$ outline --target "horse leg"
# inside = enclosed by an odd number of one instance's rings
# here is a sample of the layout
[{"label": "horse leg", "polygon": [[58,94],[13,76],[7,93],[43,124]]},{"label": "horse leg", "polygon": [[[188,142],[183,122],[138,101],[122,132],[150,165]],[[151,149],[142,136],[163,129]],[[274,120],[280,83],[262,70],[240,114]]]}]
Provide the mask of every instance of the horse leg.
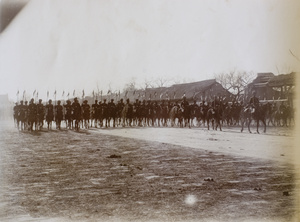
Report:
[{"label": "horse leg", "polygon": [[266,121],[264,120],[262,120],[264,127],[264,133],[266,133]]},{"label": "horse leg", "polygon": [[209,119],[207,119],[207,125],[209,131]]},{"label": "horse leg", "polygon": [[241,120],[241,126],[242,124],[241,132],[243,132],[244,126],[244,120]]},{"label": "horse leg", "polygon": [[257,119],[257,132],[259,135],[259,119]]},{"label": "horse leg", "polygon": [[250,118],[248,121],[248,129],[249,133],[252,133],[250,129],[250,125],[252,120]]}]

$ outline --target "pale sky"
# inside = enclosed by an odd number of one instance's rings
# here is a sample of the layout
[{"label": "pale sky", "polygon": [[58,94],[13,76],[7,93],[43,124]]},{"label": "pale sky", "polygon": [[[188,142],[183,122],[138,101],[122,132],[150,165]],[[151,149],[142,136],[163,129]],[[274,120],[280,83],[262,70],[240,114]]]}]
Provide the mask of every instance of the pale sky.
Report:
[{"label": "pale sky", "polygon": [[26,91],[29,98],[35,89],[44,100],[48,90],[51,96],[56,88],[59,99],[63,91],[72,94],[74,89],[79,97],[84,88],[86,96],[98,87],[105,92],[110,88],[114,91],[123,89],[124,85],[134,78],[139,86],[144,86],[145,79],[169,78],[196,81],[214,78],[214,75],[234,69],[256,72],[288,73],[294,71],[300,71],[300,0],[150,0],[115,0],[111,1],[101,0],[31,0],[12,22],[0,35],[0,94],[8,94],[11,99],[16,100],[16,93]]}]

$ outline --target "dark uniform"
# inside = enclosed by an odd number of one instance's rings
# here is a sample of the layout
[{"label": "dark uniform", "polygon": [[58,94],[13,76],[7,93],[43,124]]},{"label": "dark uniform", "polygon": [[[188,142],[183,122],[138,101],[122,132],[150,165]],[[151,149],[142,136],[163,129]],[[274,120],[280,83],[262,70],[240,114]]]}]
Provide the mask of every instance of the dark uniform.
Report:
[{"label": "dark uniform", "polygon": [[36,107],[37,107],[37,120],[39,129],[41,129],[43,126],[45,115],[45,108],[43,104],[42,103],[42,99],[39,99],[39,102]]},{"label": "dark uniform", "polygon": [[56,128],[59,129],[61,129],[61,122],[63,119],[63,105],[62,107],[61,102],[59,99],[58,102],[56,103],[58,103],[55,107],[56,124]]},{"label": "dark uniform", "polygon": [[25,128],[29,127],[28,126],[28,101],[25,101],[25,103],[23,107],[23,110],[25,114],[25,120],[24,118]]},{"label": "dark uniform", "polygon": [[15,106],[13,108],[13,115],[15,124],[18,124],[19,119],[18,121],[19,117],[18,119],[19,110],[19,106],[18,103],[15,103]]},{"label": "dark uniform", "polygon": [[259,114],[259,100],[256,96],[256,94],[257,93],[253,92],[253,96],[250,99],[249,103],[252,108],[255,108],[250,112],[252,112],[254,117],[257,118],[258,118]]},{"label": "dark uniform", "polygon": [[79,103],[77,98],[74,98],[74,101],[72,105],[73,113],[73,118],[75,121],[75,130],[79,130],[79,123],[81,120],[81,107]]},{"label": "dark uniform", "polygon": [[102,118],[103,120],[102,105],[102,101],[99,101],[97,108],[97,119],[99,122],[100,127],[102,127],[103,123]]},{"label": "dark uniform", "polygon": [[122,120],[121,120],[123,108],[124,108],[124,103],[122,98],[120,101],[119,100],[116,106],[116,116],[118,119],[118,123],[116,124],[120,125]]},{"label": "dark uniform", "polygon": [[186,101],[186,97],[183,97],[183,101],[181,103],[181,107],[184,109],[188,108],[189,104],[187,100]]},{"label": "dark uniform", "polygon": [[21,123],[21,130],[25,129],[26,123],[26,108],[22,99],[20,102],[20,105],[18,107],[18,121],[22,122]]},{"label": "dark uniform", "polygon": [[[110,99],[112,100],[108,103],[108,116],[109,120],[112,119],[113,119],[113,127],[115,127],[116,111],[116,104],[114,103],[114,99]],[[110,122],[109,123],[110,125]]]},{"label": "dark uniform", "polygon": [[[96,103],[92,104],[91,111],[91,117],[94,121],[94,125],[97,129],[98,110],[98,100],[95,100],[95,102]],[[91,127],[92,125],[92,120],[91,122]]]},{"label": "dark uniform", "polygon": [[195,100],[194,102],[191,106],[191,113],[192,117],[196,117],[198,114],[199,107],[196,102]]},{"label": "dark uniform", "polygon": [[37,110],[36,105],[35,103],[34,105],[34,99],[32,99],[31,98],[30,103],[28,106],[28,116],[29,130],[32,131],[33,129],[33,124],[36,123]]},{"label": "dark uniform", "polygon": [[89,128],[90,111],[90,105],[89,105],[87,100],[84,100],[83,104],[82,105],[82,116],[84,121],[85,127],[85,128]]},{"label": "dark uniform", "polygon": [[52,125],[52,121],[54,120],[54,106],[53,108],[52,100],[49,100],[49,104],[47,104],[45,108],[46,108],[46,122],[47,120],[48,129],[51,129]]},{"label": "dark uniform", "polygon": [[64,105],[65,111],[65,120],[67,124],[66,123],[67,127],[67,128],[71,129],[72,125],[71,127],[72,122],[73,110],[71,103],[71,101],[69,100],[67,100],[67,104]]},{"label": "dark uniform", "polygon": [[249,104],[255,108],[258,108],[259,106],[259,100],[256,96],[255,94],[252,95],[254,96],[250,98]]}]

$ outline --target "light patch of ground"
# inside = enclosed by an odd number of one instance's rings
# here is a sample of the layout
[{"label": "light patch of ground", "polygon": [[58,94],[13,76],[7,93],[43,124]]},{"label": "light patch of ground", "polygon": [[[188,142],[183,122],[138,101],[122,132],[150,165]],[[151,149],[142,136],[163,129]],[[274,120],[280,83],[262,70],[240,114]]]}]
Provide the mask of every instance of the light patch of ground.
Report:
[{"label": "light patch of ground", "polygon": [[[294,130],[287,128],[268,128],[269,132],[260,134],[254,133],[251,134],[247,132],[241,133],[239,127],[229,128],[223,128],[223,131],[208,130],[204,128],[194,128],[190,129],[186,128],[133,128],[111,129],[98,130],[95,132],[103,134],[126,137],[127,138],[141,139],[145,140],[184,146],[229,154],[236,155],[260,158],[270,160],[274,160],[282,162],[294,162],[295,152]],[[300,161],[295,161],[296,163]]]}]

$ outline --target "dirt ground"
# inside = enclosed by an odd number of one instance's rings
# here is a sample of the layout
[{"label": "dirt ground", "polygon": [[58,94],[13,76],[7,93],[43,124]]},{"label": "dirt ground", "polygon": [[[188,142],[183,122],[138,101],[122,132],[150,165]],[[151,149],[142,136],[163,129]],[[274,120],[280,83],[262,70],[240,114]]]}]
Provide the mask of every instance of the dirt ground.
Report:
[{"label": "dirt ground", "polygon": [[184,129],[176,128],[143,128],[93,129],[76,132],[69,130],[44,130],[40,132],[19,132],[13,125],[12,121],[1,121],[0,126],[0,221],[203,221],[299,221],[299,178],[296,173],[300,167],[293,160],[294,154],[292,142],[296,136],[293,130],[286,128],[268,128],[266,134],[239,133],[239,128],[224,128],[222,132],[211,131],[201,128]]}]

